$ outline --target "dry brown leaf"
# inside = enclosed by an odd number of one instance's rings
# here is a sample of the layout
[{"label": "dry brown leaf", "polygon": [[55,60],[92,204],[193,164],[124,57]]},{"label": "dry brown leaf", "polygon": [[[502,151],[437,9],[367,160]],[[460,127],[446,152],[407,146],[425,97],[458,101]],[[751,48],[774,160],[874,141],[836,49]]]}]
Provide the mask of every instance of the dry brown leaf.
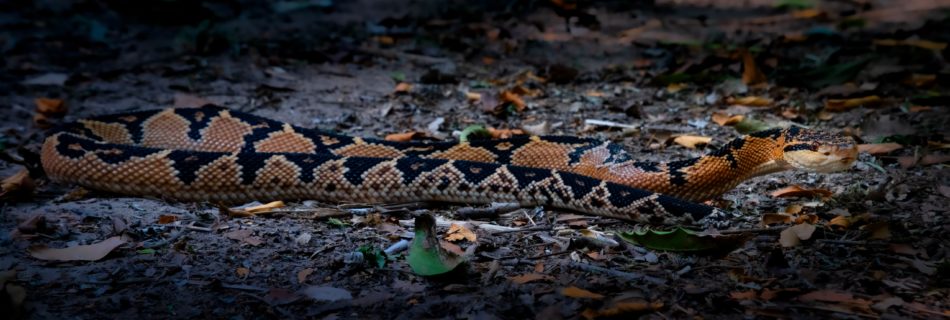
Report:
[{"label": "dry brown leaf", "polygon": [[828,198],[834,194],[829,190],[823,189],[805,189],[797,185],[793,185],[772,192],[771,196],[776,198],[783,197],[813,197],[818,196],[822,198]]},{"label": "dry brown leaf", "polygon": [[881,104],[883,101],[879,96],[874,95],[865,97],[846,99],[826,99],[823,109],[831,112],[842,112],[860,106],[873,106]]},{"label": "dry brown leaf", "polygon": [[785,229],[781,232],[779,242],[784,247],[791,247],[798,246],[802,240],[809,240],[816,229],[815,225],[807,224],[798,224]]},{"label": "dry brown leaf", "polygon": [[805,215],[801,215],[797,217],[796,216],[795,223],[797,224],[801,224],[805,223],[810,224],[816,224],[820,219],[817,215],[811,214],[807,214]]},{"label": "dry brown leaf", "polygon": [[758,298],[758,294],[753,290],[750,290],[746,291],[735,291],[730,293],[730,298],[734,299],[735,300],[755,300]]},{"label": "dry brown leaf", "polygon": [[940,163],[950,161],[950,155],[939,155],[929,154],[921,158],[919,164],[922,165],[928,165]]},{"label": "dry brown leaf", "polygon": [[938,51],[942,51],[947,47],[947,43],[916,39],[901,40],[889,39],[879,39],[877,40],[873,40],[873,45],[884,46],[913,46],[930,50]]},{"label": "dry brown leaf", "polygon": [[721,126],[732,126],[740,122],[744,119],[744,115],[729,115],[725,113],[718,112],[714,112],[711,117],[713,122],[717,123]]},{"label": "dry brown leaf", "polygon": [[919,87],[926,87],[931,85],[935,82],[937,78],[935,74],[918,74],[914,73],[909,76],[903,80],[903,83],[910,86]]},{"label": "dry brown leaf", "polygon": [[475,233],[461,225],[454,223],[450,225],[449,229],[446,234],[445,239],[452,242],[457,241],[464,239],[470,242],[476,242],[477,239]]},{"label": "dry brown leaf", "polygon": [[765,225],[777,224],[782,223],[790,223],[793,217],[791,215],[776,213],[767,213],[762,215],[762,223]]},{"label": "dry brown leaf", "polygon": [[258,237],[252,235],[252,230],[246,229],[241,229],[239,230],[235,230],[224,234],[224,236],[230,239],[241,241],[248,244],[252,246],[256,246],[261,244],[262,240]]},{"label": "dry brown leaf", "polygon": [[303,284],[305,283],[308,276],[314,272],[314,268],[304,268],[306,269],[300,270],[297,274],[297,278],[298,284]]},{"label": "dry brown leaf", "polygon": [[269,213],[275,209],[285,207],[285,203],[282,201],[274,201],[269,203],[245,208],[243,210],[254,215],[261,214]]},{"label": "dry brown leaf", "polygon": [[531,89],[521,85],[513,86],[509,91],[519,96],[534,97],[541,95],[543,91],[539,89]]},{"label": "dry brown leaf", "polygon": [[826,290],[819,290],[807,293],[798,297],[798,300],[805,302],[820,302],[833,303],[846,308],[845,311],[856,311],[868,314],[872,313],[870,307],[873,301],[857,298],[855,298],[851,293],[825,289]]},{"label": "dry brown leaf", "polygon": [[515,135],[523,135],[526,133],[520,129],[497,129],[490,127],[486,128],[493,139],[506,139],[511,137]]},{"label": "dry brown leaf", "polygon": [[745,84],[750,86],[765,83],[767,80],[766,76],[764,75],[758,67],[752,54],[745,49],[741,49],[740,54],[742,58],[743,62],[743,67],[742,82]]},{"label": "dry brown leaf", "polygon": [[903,146],[897,143],[881,143],[877,144],[860,144],[857,146],[859,152],[864,152],[868,153],[872,155],[877,155],[886,154],[902,148]]},{"label": "dry brown leaf", "polygon": [[60,99],[46,98],[38,98],[33,101],[36,106],[36,110],[37,112],[50,117],[61,117],[66,114],[67,110],[68,110],[64,100]]},{"label": "dry brown leaf", "polygon": [[928,111],[932,111],[934,109],[930,106],[923,106],[915,105],[909,107],[908,111],[912,113],[924,112]]},{"label": "dry brown leaf", "polygon": [[88,245],[81,245],[64,248],[42,248],[30,250],[30,255],[37,259],[59,261],[96,261],[101,259],[116,248],[127,242],[123,237],[115,236],[94,244]]},{"label": "dry brown leaf", "polygon": [[816,9],[805,9],[801,10],[796,10],[791,13],[792,17],[799,19],[810,19],[824,16],[825,14],[824,12]]},{"label": "dry brown leaf", "polygon": [[240,267],[238,267],[235,271],[236,275],[240,278],[245,278],[249,275],[250,271],[248,268]]},{"label": "dry brown leaf", "polygon": [[447,251],[455,254],[456,255],[461,256],[465,254],[464,250],[459,246],[455,244],[445,241],[440,241],[440,246]]},{"label": "dry brown leaf", "polygon": [[530,282],[539,281],[543,280],[544,281],[550,281],[554,280],[553,277],[547,275],[535,273],[528,273],[520,275],[511,277],[510,278],[511,281],[517,284],[522,284]]},{"label": "dry brown leaf", "polygon": [[803,207],[801,204],[792,204],[787,207],[784,210],[786,214],[798,214],[802,211]]},{"label": "dry brown leaf", "polygon": [[406,142],[424,137],[425,135],[423,132],[411,131],[410,132],[391,134],[385,136],[384,140],[388,141],[397,142]]},{"label": "dry brown leaf", "polygon": [[851,218],[849,217],[839,215],[833,218],[829,221],[828,225],[832,227],[836,227],[842,229],[847,229],[851,224]]},{"label": "dry brown leaf", "polygon": [[675,93],[680,91],[688,87],[688,84],[682,83],[669,83],[667,87],[667,92],[671,93]]},{"label": "dry brown leaf", "polygon": [[613,317],[624,314],[633,313],[639,313],[660,310],[664,305],[662,302],[658,301],[649,302],[640,298],[631,298],[615,302],[598,310],[588,309],[584,310],[581,314],[585,319],[592,319],[600,317]]},{"label": "dry brown leaf", "polygon": [[739,105],[757,107],[764,107],[769,106],[773,103],[772,99],[766,97],[754,96],[746,96],[737,98],[731,97],[726,99],[727,103],[731,105]]},{"label": "dry brown leaf", "polygon": [[540,261],[536,263],[534,267],[534,272],[539,274],[544,272],[545,265],[544,264],[542,261]]},{"label": "dry brown leaf", "polygon": [[902,169],[908,169],[914,167],[918,162],[919,158],[916,156],[902,156],[897,158],[897,160],[900,165]]},{"label": "dry brown leaf", "polygon": [[817,117],[820,120],[824,121],[828,121],[834,118],[834,113],[829,112],[824,110],[822,110],[818,112]]},{"label": "dry brown leaf", "polygon": [[401,82],[396,85],[394,89],[394,93],[399,94],[403,93],[407,93],[412,89],[412,85],[408,83],[404,82]]},{"label": "dry brown leaf", "polygon": [[53,125],[53,121],[47,116],[41,113],[35,113],[33,116],[33,122],[36,127],[42,129],[48,129],[52,127]]},{"label": "dry brown leaf", "polygon": [[583,94],[589,97],[604,97],[605,94],[602,92],[595,90],[588,90]]},{"label": "dry brown leaf", "polygon": [[685,135],[674,137],[673,142],[688,148],[692,149],[696,149],[700,145],[705,145],[711,142],[712,138],[710,137],[701,136]]},{"label": "dry brown leaf", "polygon": [[479,93],[475,92],[470,92],[470,91],[465,93],[466,97],[467,100],[471,102],[479,101],[482,97],[483,96]]},{"label": "dry brown leaf", "polygon": [[26,169],[21,169],[20,171],[0,181],[0,198],[7,199],[11,199],[15,197],[27,197],[31,196],[35,188],[35,183],[29,175],[29,171]]},{"label": "dry brown leaf", "polygon": [[157,223],[160,224],[167,224],[172,223],[179,220],[179,216],[175,215],[160,215],[158,220]]},{"label": "dry brown leaf", "polygon": [[526,104],[522,98],[517,94],[511,91],[507,90],[502,92],[499,96],[499,100],[504,104],[509,104],[514,105],[516,110],[520,112],[524,110],[526,106]]},{"label": "dry brown leaf", "polygon": [[580,298],[595,299],[599,300],[604,298],[604,295],[595,293],[584,289],[579,288],[575,286],[571,286],[562,289],[561,292],[562,295],[573,298]]}]

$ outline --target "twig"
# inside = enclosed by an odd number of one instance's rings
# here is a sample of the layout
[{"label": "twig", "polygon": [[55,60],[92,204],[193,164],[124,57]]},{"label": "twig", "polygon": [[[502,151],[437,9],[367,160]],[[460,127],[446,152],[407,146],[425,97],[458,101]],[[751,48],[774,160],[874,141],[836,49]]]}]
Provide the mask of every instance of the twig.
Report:
[{"label": "twig", "polygon": [[569,266],[585,271],[605,274],[612,276],[629,280],[641,280],[660,285],[665,284],[666,280],[637,273],[624,272],[576,262],[570,262]]}]

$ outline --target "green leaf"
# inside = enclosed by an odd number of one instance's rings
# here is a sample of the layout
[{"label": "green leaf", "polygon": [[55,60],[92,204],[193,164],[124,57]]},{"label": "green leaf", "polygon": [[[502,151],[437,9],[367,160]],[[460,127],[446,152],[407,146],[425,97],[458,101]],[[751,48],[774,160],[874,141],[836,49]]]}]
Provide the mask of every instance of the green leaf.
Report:
[{"label": "green leaf", "polygon": [[629,232],[622,232],[618,233],[621,239],[632,243],[639,244],[651,249],[668,251],[687,252],[692,252],[697,253],[701,252],[730,251],[736,249],[751,237],[745,234],[725,235],[715,235],[703,234],[677,226],[674,230],[664,231],[653,230],[646,228]]},{"label": "green leaf", "polygon": [[386,254],[380,249],[376,247],[365,245],[362,246],[357,249],[367,258],[366,261],[370,261],[375,262],[376,268],[382,268],[385,266],[387,259]]},{"label": "green leaf", "polygon": [[390,76],[394,81],[399,82],[405,82],[406,78],[406,76],[404,73],[400,72],[392,72]]},{"label": "green leaf", "polygon": [[414,273],[424,276],[434,276],[444,274],[453,270],[465,261],[465,258],[449,252],[442,248],[438,239],[435,234],[435,220],[430,214],[423,214],[415,219],[414,239],[410,245],[407,260]]},{"label": "green leaf", "polygon": [[462,130],[459,137],[460,142],[466,142],[473,138],[491,138],[491,134],[484,126],[480,125],[470,125]]},{"label": "green leaf", "polygon": [[735,124],[734,127],[737,132],[741,134],[748,134],[754,132],[762,131],[771,128],[772,126],[765,122],[760,120],[755,119],[751,116],[747,116],[741,121]]},{"label": "green leaf", "polygon": [[806,9],[814,7],[815,5],[814,1],[810,0],[779,0],[773,6],[779,9]]},{"label": "green leaf", "polygon": [[349,224],[340,220],[336,218],[331,218],[333,217],[329,218],[328,219],[328,223],[335,226],[342,227],[340,228],[349,226]]},{"label": "green leaf", "polygon": [[154,254],[157,252],[153,249],[149,248],[145,249],[142,249],[137,251],[137,253],[142,254]]}]

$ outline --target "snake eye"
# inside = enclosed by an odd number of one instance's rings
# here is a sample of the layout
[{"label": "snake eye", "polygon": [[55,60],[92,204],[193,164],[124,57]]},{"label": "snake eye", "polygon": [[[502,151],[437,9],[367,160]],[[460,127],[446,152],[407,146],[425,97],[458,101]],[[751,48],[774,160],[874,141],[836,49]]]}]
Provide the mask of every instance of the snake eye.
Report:
[{"label": "snake eye", "polygon": [[823,155],[828,156],[832,153],[830,151],[826,151],[822,153]]}]

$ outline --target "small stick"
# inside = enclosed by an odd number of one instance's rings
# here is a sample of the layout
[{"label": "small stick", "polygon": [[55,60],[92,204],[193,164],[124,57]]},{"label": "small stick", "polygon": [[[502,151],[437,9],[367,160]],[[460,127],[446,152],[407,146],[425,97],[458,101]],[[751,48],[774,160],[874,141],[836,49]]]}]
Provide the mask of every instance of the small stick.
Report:
[{"label": "small stick", "polygon": [[642,274],[619,271],[576,262],[571,262],[569,266],[585,271],[606,274],[612,276],[629,280],[639,280],[641,279],[648,282],[661,285],[665,284],[666,280]]}]

